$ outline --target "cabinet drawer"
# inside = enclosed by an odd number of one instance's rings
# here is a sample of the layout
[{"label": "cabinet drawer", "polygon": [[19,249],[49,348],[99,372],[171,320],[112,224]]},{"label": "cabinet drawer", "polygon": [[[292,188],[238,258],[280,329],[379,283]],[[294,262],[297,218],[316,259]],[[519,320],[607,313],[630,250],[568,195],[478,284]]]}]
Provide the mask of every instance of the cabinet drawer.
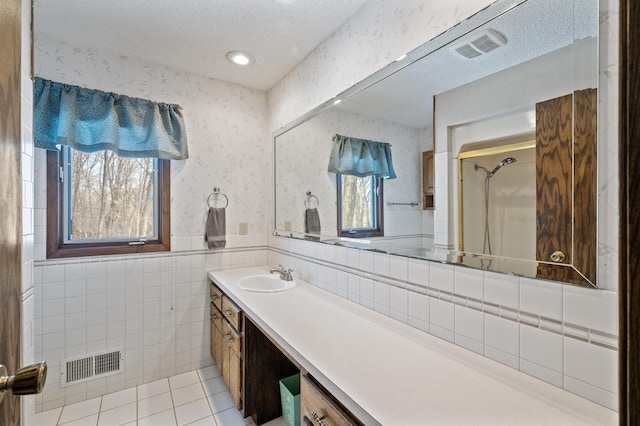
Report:
[{"label": "cabinet drawer", "polygon": [[215,284],[211,283],[210,286],[210,294],[211,302],[220,310],[222,310],[222,297],[223,293],[222,292]]},{"label": "cabinet drawer", "polygon": [[240,308],[235,305],[226,295],[223,295],[222,300],[222,308],[221,310],[223,314],[235,329],[239,331],[241,330],[241,312]]},{"label": "cabinet drawer", "polygon": [[223,329],[222,331],[225,344],[234,352],[237,357],[241,357],[241,347],[242,349],[241,340],[241,336],[227,321],[223,321]]},{"label": "cabinet drawer", "polygon": [[301,378],[301,413],[304,425],[309,426],[359,425],[360,423],[354,420],[339,406],[311,379],[306,375]]},{"label": "cabinet drawer", "polygon": [[222,315],[218,308],[217,308],[213,302],[211,302],[210,305],[210,317],[212,322],[218,330],[222,331],[223,316]]}]

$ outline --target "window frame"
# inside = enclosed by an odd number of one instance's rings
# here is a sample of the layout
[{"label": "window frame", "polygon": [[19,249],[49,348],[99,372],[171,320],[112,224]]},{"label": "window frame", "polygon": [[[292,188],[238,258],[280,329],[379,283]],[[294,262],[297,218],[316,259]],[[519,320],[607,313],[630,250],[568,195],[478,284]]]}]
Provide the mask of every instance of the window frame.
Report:
[{"label": "window frame", "polygon": [[384,236],[384,201],[383,178],[374,178],[375,185],[378,189],[374,205],[376,210],[377,222],[377,227],[373,228],[359,229],[351,229],[351,232],[342,228],[342,174],[336,174],[337,204],[337,225],[338,237],[358,238],[377,237]]},{"label": "window frame", "polygon": [[60,168],[63,164],[63,150],[59,151],[47,151],[47,214],[46,259],[138,253],[144,253],[170,251],[170,160],[158,159],[158,195],[157,206],[158,210],[157,225],[158,235],[156,239],[149,239],[143,244],[130,245],[129,242],[136,242],[136,240],[127,240],[74,243],[65,243],[63,225],[64,216],[63,212],[65,200],[63,196],[64,184],[59,178]]}]

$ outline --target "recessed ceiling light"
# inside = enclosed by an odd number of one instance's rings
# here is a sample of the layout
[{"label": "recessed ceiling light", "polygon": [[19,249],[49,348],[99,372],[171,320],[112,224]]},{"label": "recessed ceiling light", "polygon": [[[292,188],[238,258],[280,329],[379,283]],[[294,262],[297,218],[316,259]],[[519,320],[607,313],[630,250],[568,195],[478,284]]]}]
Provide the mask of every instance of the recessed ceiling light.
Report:
[{"label": "recessed ceiling light", "polygon": [[341,99],[337,99],[332,103],[335,105],[339,104],[340,102],[341,104]]},{"label": "recessed ceiling light", "polygon": [[233,63],[237,65],[244,66],[251,64],[255,61],[254,57],[248,53],[240,51],[231,51],[226,54],[227,59]]},{"label": "recessed ceiling light", "polygon": [[400,61],[404,60],[407,56],[407,54],[403,54],[405,55],[402,55],[395,60],[396,61]]}]

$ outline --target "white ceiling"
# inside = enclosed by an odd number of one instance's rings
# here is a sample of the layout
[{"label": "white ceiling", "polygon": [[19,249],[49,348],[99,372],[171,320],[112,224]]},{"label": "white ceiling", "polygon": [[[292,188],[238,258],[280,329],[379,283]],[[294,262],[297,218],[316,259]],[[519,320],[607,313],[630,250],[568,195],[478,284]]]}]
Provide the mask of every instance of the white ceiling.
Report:
[{"label": "white ceiling", "polygon": [[[598,8],[596,0],[565,1],[551,0],[530,0],[480,27],[495,29],[507,39],[507,44],[484,56],[468,60],[458,55],[447,46],[432,53],[345,102],[341,103],[338,108],[416,128],[428,127],[432,124],[433,112],[433,96],[564,47],[571,45],[574,41],[598,36]],[[453,47],[459,43],[453,42]]]},{"label": "white ceiling", "polygon": [[[34,0],[34,31],[80,46],[89,46],[218,79],[267,91],[272,87],[368,1],[366,0],[190,0],[181,2],[164,0]],[[251,67],[240,68],[228,62],[224,56],[231,50],[242,50],[251,53],[257,60]]]}]

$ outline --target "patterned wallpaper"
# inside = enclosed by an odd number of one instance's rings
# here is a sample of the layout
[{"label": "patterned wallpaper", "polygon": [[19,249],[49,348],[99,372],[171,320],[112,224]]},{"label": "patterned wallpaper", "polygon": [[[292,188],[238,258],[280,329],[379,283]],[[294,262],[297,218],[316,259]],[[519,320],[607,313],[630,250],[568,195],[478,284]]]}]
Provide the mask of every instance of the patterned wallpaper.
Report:
[{"label": "patterned wallpaper", "polygon": [[[332,109],[277,137],[276,142],[276,188],[277,212],[276,221],[278,229],[284,229],[284,221],[292,221],[292,231],[304,232],[304,203],[307,191],[310,191],[320,199],[319,211],[323,234],[335,236],[337,231],[336,194],[335,174],[327,172],[327,166],[333,145],[332,138],[336,133],[353,137],[391,143],[394,166],[398,179],[384,181],[384,202],[421,202],[421,151],[432,142],[419,139],[425,134],[419,130],[382,120],[372,119],[362,115],[338,109]],[[389,207],[385,206],[385,235],[412,234],[422,234],[420,207],[398,206]],[[404,222],[404,228],[393,224]]]},{"label": "patterned wallpaper", "polygon": [[[35,41],[35,74],[47,79],[164,102],[180,104],[183,108],[188,137],[190,159],[183,161],[172,161],[172,239],[178,243],[187,239],[187,244],[177,244],[186,249],[203,249],[204,245],[202,238],[207,208],[206,199],[216,186],[230,198],[227,213],[227,235],[238,235],[240,222],[248,223],[248,234],[266,234],[270,228],[270,179],[265,179],[269,172],[267,125],[267,97],[265,92],[203,77],[90,48],[74,46],[38,34]],[[40,178],[36,198],[42,200],[45,195],[43,182]]]},{"label": "patterned wallpaper", "polygon": [[313,51],[310,55],[269,91],[270,119],[270,129],[274,131],[341,92],[392,62],[397,58],[419,46],[489,5],[494,0],[433,0],[428,2],[412,0],[374,0],[367,3],[358,13]]}]

